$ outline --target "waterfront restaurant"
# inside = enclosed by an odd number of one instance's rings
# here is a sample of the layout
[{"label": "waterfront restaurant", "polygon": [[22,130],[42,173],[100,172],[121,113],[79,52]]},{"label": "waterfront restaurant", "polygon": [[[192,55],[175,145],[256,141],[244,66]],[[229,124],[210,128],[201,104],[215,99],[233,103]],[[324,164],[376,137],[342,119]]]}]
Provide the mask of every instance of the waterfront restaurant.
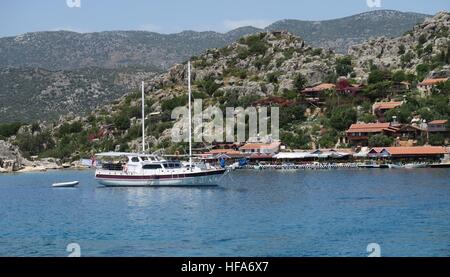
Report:
[{"label": "waterfront restaurant", "polygon": [[240,149],[241,153],[248,157],[251,161],[271,161],[273,156],[279,152],[280,150],[281,142],[277,141],[273,141],[275,142],[267,143],[246,143],[244,146],[240,147]]},{"label": "waterfront restaurant", "polygon": [[412,147],[386,147],[382,148],[380,147],[372,148],[369,152],[368,157],[373,158],[388,158],[392,160],[412,160],[416,161],[423,160],[432,160],[436,161],[443,158],[450,153],[446,147],[439,146],[416,146]]},{"label": "waterfront restaurant", "polygon": [[347,149],[342,149],[338,150],[332,149],[319,149],[311,151],[281,152],[273,156],[276,161],[289,162],[295,162],[302,161],[300,162],[313,161],[321,161],[325,160],[325,159],[329,161],[333,160],[337,160],[341,161],[350,159],[354,153]]},{"label": "waterfront restaurant", "polygon": [[281,142],[277,141],[273,141],[275,142],[267,143],[246,143],[244,146],[240,147],[240,151],[245,154],[257,154],[272,155],[277,154],[280,150]]}]

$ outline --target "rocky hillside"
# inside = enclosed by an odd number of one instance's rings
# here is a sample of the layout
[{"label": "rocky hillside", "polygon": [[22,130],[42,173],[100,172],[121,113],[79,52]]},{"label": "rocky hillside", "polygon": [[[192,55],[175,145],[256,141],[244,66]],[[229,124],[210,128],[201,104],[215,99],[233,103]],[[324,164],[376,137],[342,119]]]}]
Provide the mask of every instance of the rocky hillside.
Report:
[{"label": "rocky hillside", "polygon": [[[0,38],[0,67],[10,66],[17,67],[39,67],[51,70],[71,69],[86,67],[98,67],[113,68],[132,65],[151,67],[161,70],[165,70],[176,63],[183,62],[193,55],[197,55],[210,48],[223,47],[235,41],[244,35],[256,33],[264,30],[251,27],[243,27],[223,34],[215,32],[198,32],[188,31],[168,35],[142,31],[117,31],[81,34],[67,31],[29,33],[14,37]],[[284,30],[303,38],[309,44],[315,47],[329,48],[345,53],[350,45],[362,42],[370,38],[379,36],[394,37],[400,35],[425,19],[427,15],[384,10],[364,13],[339,19],[322,21],[280,20],[265,28],[265,31]]]},{"label": "rocky hillside", "polygon": [[151,70],[132,68],[110,69],[88,68],[66,71],[50,71],[42,69],[18,68],[5,68],[0,70],[0,123],[11,122],[33,122],[39,120],[51,121],[56,119],[60,116],[71,112],[82,115],[93,110],[99,105],[103,105],[114,100],[136,88],[141,80],[155,75]]},{"label": "rocky hillside", "polygon": [[313,46],[323,48],[329,48],[341,53],[346,53],[350,46],[363,42],[371,38],[380,37],[398,37],[415,25],[424,21],[427,15],[415,13],[407,13],[390,10],[379,10],[337,19],[322,21],[281,20],[265,28],[268,30],[286,30],[304,39]]},{"label": "rocky hillside", "polygon": [[[224,34],[212,32],[196,32],[188,31],[177,34],[165,35],[148,32],[128,31],[81,34],[72,32],[46,32],[30,33],[15,37],[0,38],[0,123],[17,121],[28,122],[39,120],[51,121],[69,112],[82,115],[127,93],[134,88],[139,80],[153,76],[152,72],[159,72],[186,60],[193,55],[201,53],[206,49],[218,48],[229,44],[246,35],[263,31],[252,27],[242,27]],[[288,20],[279,21],[267,27],[266,30],[287,30],[305,39],[306,43],[316,46],[335,48],[342,51],[347,46],[373,36],[382,34],[393,36],[406,30],[418,22],[423,21],[425,15],[387,11],[376,11],[339,19],[315,22]],[[303,73],[310,83],[321,81],[325,75],[332,77],[332,60],[328,62],[318,62],[327,57],[328,50],[315,50],[314,55],[302,56],[297,53],[296,46],[281,45],[273,48],[274,55],[241,62],[235,65],[226,58],[218,61],[216,74],[222,74],[225,67],[224,63],[233,64],[232,70],[248,70],[249,74],[255,75],[253,79],[243,78],[242,81],[230,80],[231,86],[223,90],[247,90],[247,93],[257,92],[262,88],[269,93],[292,89],[292,77],[299,72]],[[199,76],[208,75],[209,65],[218,57],[217,53],[196,64],[200,71]],[[261,86],[254,79],[273,80]],[[241,49],[232,59],[239,58],[246,53]],[[222,56],[226,56],[228,50],[223,50]],[[278,49],[287,46],[282,52]]]},{"label": "rocky hillside", "polygon": [[367,75],[370,70],[372,65],[382,68],[392,70],[403,70],[409,73],[416,73],[417,70],[426,72],[448,66],[450,60],[448,54],[450,47],[450,13],[446,12],[441,12],[433,17],[428,19],[423,23],[416,26],[401,36],[394,38],[380,37],[358,45],[352,46],[349,51],[349,55],[355,57],[355,72],[361,76]]},{"label": "rocky hillside", "polygon": [[[350,147],[339,141],[349,126],[356,122],[373,122],[378,121],[371,109],[375,101],[406,101],[402,106],[387,112],[383,117],[390,122],[395,117],[398,122],[408,124],[412,121],[446,119],[450,117],[450,82],[444,83],[429,95],[423,95],[416,90],[415,84],[423,79],[422,71],[399,75],[388,67],[373,61],[367,70],[360,66],[362,60],[366,59],[364,51],[354,56],[346,56],[308,45],[304,40],[289,33],[274,31],[248,35],[225,47],[210,49],[190,59],[193,66],[193,97],[203,99],[204,106],[233,107],[248,107],[269,96],[275,96],[289,105],[280,105],[280,135],[283,142],[292,149],[321,147],[328,148],[337,146]],[[4,139],[20,147],[25,156],[35,155],[71,160],[92,156],[92,152],[138,150],[140,146],[141,130],[140,94],[136,85],[133,91],[115,101],[100,107],[86,116],[67,115],[50,124],[35,124],[27,126],[7,126],[10,131],[3,133]],[[171,113],[174,108],[187,105],[186,63],[173,66],[166,72],[153,77],[146,78],[145,101],[147,112],[160,111],[159,115],[147,118],[145,134],[151,150],[165,149],[169,153],[185,153],[186,145],[171,143],[171,130],[175,125],[180,126],[181,122],[172,120]],[[366,79],[363,89],[356,93],[338,92],[332,89],[322,92],[320,103],[310,101],[307,96],[298,92],[307,86],[322,82],[335,83],[340,80],[345,75],[347,85]],[[425,45],[421,38],[429,26],[447,24],[447,13],[441,13],[412,31],[412,36],[415,40],[410,45]],[[385,146],[393,143],[393,138],[381,136],[370,142],[371,146]],[[434,145],[443,145],[448,138],[440,136],[429,136]],[[427,38],[444,38],[440,34],[444,28],[435,28]],[[409,88],[397,86],[402,81],[410,81],[413,85]],[[448,61],[441,60],[441,67],[448,66]],[[450,53],[447,49],[443,56],[448,57]],[[205,147],[199,144],[194,147]],[[423,140],[417,143],[427,143]]]},{"label": "rocky hillside", "polygon": [[[268,95],[276,95],[293,98],[298,95],[297,91],[307,85],[318,82],[334,74],[336,60],[340,58],[331,51],[314,48],[308,45],[302,40],[286,32],[267,32],[244,37],[224,48],[209,50],[197,57],[191,59],[193,66],[193,97],[204,99],[205,105],[219,106],[246,107]],[[11,131],[9,140],[19,145],[26,156],[33,155],[49,156],[61,158],[85,156],[92,151],[117,150],[138,150],[140,135],[140,93],[128,93],[117,101],[100,107],[85,117],[68,115],[50,124],[33,124],[33,126],[22,126],[15,136]],[[152,149],[182,147],[170,143],[170,131],[174,124],[170,117],[173,108],[185,105],[187,100],[186,64],[173,66],[167,72],[151,78],[146,78],[146,105],[148,111],[161,111],[160,115],[149,119],[146,132]],[[285,123],[291,124],[304,116],[304,110],[301,106],[286,110]]]},{"label": "rocky hillside", "polygon": [[234,30],[225,34],[213,32],[202,32],[186,31],[176,34],[168,35],[142,31],[117,31],[93,33],[79,33],[64,31],[28,33],[15,37],[0,38],[0,67],[10,66],[17,67],[38,67],[53,70],[72,69],[88,67],[116,68],[126,66],[140,66],[151,67],[157,70],[165,70],[174,64],[185,60],[192,55],[200,53],[206,49],[224,46],[247,34],[257,32],[256,28],[247,27]]}]

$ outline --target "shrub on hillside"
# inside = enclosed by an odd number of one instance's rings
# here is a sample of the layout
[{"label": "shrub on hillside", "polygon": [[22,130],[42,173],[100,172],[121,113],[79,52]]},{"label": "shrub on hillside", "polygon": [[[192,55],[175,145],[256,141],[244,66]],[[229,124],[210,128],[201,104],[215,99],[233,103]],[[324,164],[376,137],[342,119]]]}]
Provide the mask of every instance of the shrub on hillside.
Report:
[{"label": "shrub on hillside", "polygon": [[368,143],[370,147],[387,147],[392,145],[394,141],[394,138],[381,134],[377,134],[370,137]]}]

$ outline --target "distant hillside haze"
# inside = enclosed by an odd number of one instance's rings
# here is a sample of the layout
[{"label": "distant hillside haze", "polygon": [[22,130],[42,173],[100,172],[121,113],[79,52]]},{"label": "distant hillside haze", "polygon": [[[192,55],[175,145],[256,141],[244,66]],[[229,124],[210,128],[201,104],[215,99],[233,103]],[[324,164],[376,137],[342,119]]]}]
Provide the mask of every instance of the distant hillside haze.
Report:
[{"label": "distant hillside haze", "polygon": [[263,31],[285,30],[300,37],[313,47],[329,48],[341,53],[346,53],[350,46],[361,43],[370,38],[382,36],[391,37],[400,36],[417,24],[423,22],[429,15],[386,10],[379,10],[337,19],[320,21],[282,20],[274,23],[262,30],[254,27],[242,27],[225,33],[185,31],[177,34],[162,34],[144,31],[114,31],[91,33],[78,33],[66,31],[42,32],[29,33],[13,37],[0,38],[0,67],[36,67],[51,70],[63,70],[89,67],[116,68],[126,66],[144,66],[155,71],[164,71],[173,65],[184,61],[194,55],[198,55],[207,49],[224,47],[245,35]]},{"label": "distant hillside haze", "polygon": [[321,21],[280,20],[265,28],[270,31],[279,30],[285,30],[296,35],[301,37],[308,43],[315,47],[328,48],[340,53],[347,53],[350,46],[363,42],[371,38],[384,36],[389,38],[400,36],[417,24],[423,22],[429,15],[415,13],[394,11],[390,10],[377,10],[337,19]]}]

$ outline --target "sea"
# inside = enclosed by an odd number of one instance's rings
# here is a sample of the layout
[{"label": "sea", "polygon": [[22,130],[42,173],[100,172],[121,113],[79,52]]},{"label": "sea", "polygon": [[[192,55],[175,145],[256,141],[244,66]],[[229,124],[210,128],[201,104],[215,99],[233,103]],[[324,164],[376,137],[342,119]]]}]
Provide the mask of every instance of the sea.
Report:
[{"label": "sea", "polygon": [[[450,256],[450,169],[345,169],[323,170],[235,170],[225,176],[217,187],[165,187],[113,188],[103,187],[96,182],[92,170],[70,170],[0,175],[0,256],[15,257],[64,257],[72,255],[91,257],[226,257],[230,256],[273,257],[365,257],[372,255],[391,257],[443,257]],[[52,188],[52,182],[81,181],[77,188]]]}]

